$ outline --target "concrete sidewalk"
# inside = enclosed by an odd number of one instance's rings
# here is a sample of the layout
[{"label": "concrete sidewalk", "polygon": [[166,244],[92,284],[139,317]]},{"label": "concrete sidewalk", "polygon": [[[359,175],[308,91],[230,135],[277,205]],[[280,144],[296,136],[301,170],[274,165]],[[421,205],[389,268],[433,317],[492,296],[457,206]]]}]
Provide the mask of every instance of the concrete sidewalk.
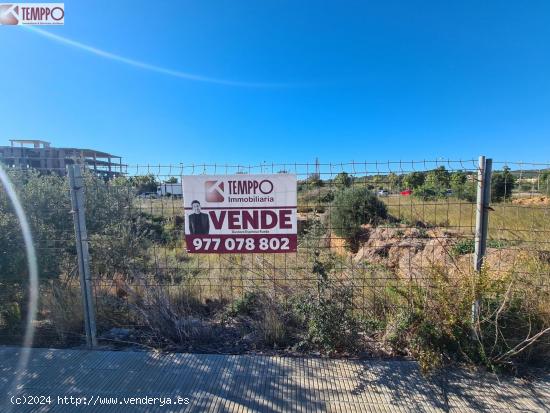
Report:
[{"label": "concrete sidewalk", "polygon": [[[30,363],[23,376],[19,396],[45,396],[31,400],[45,403],[41,405],[13,405],[13,412],[181,412],[193,411],[240,412],[256,411],[267,412],[349,412],[496,411],[550,411],[550,376],[535,382],[527,382],[520,379],[501,379],[500,383],[495,376],[475,374],[462,371],[450,371],[430,380],[424,379],[414,362],[367,360],[357,361],[239,355],[166,354],[134,352],[33,349]],[[5,412],[10,405],[10,393],[6,399],[12,381],[21,349],[0,346],[0,411]],[[77,396],[81,406],[75,406]]]}]

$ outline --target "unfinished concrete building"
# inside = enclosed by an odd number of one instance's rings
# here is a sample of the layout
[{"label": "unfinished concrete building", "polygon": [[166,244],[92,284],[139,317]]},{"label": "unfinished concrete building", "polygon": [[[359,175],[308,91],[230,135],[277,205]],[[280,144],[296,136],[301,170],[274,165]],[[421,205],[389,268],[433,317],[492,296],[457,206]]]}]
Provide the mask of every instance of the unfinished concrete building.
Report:
[{"label": "unfinished concrete building", "polygon": [[116,176],[123,175],[126,165],[122,164],[122,158],[108,153],[89,149],[60,147],[52,147],[50,143],[42,140],[32,140],[10,139],[10,146],[0,146],[0,161],[9,167],[22,168],[32,168],[37,170],[54,172],[62,175],[66,173],[66,165],[73,164],[80,164],[92,170],[98,175],[109,179]]}]

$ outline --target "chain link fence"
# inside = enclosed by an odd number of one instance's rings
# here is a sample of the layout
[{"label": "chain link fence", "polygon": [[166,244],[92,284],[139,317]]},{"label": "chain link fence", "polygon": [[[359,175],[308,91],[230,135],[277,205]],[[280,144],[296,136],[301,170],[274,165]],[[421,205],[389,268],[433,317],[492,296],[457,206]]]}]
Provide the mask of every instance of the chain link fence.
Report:
[{"label": "chain link fence", "polygon": [[[427,334],[436,341],[452,335],[465,306],[482,295],[482,319],[459,321],[465,325],[490,321],[490,328],[514,330],[518,336],[505,341],[495,354],[502,355],[550,326],[550,164],[493,161],[487,247],[482,271],[473,271],[475,243],[478,160],[436,161],[403,162],[293,163],[246,165],[141,165],[125,167],[125,173],[106,181],[88,171],[84,177],[85,214],[98,341],[100,345],[149,347],[181,350],[231,352],[282,349],[297,351],[357,351],[342,340],[366,343],[369,351],[407,352],[412,343],[407,338],[424,328],[435,329]],[[283,254],[187,254],[185,245],[183,199],[177,188],[183,175],[267,174],[292,173],[298,178],[298,252]],[[84,342],[84,323],[71,199],[65,171],[9,170],[33,227],[41,274],[40,309],[36,322],[36,345],[78,345]],[[1,193],[1,245],[0,340],[5,343],[18,343],[25,312],[26,267],[18,227],[5,195]],[[439,322],[425,320],[438,314],[444,319]]]}]

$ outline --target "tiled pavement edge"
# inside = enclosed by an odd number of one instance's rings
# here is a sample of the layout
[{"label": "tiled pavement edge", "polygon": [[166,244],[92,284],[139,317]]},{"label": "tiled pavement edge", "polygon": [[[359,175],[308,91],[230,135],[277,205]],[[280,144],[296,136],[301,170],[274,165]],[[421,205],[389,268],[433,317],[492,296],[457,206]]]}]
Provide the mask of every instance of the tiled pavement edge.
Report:
[{"label": "tiled pavement edge", "polygon": [[[550,412],[550,377],[546,376],[534,382],[464,371],[447,371],[436,378],[427,379],[421,375],[415,363],[399,361],[363,360],[343,360],[256,356],[245,355],[175,354],[132,352],[32,349],[30,362],[22,378],[20,395],[33,396],[51,396],[52,404],[12,406],[14,412],[186,412],[190,411],[241,412],[257,411],[266,412],[366,412],[523,411]],[[0,346],[0,411],[7,412],[11,387],[21,349]],[[143,399],[148,396],[176,400],[177,396],[189,399],[189,404],[159,406],[160,398],[154,404]],[[80,397],[81,402],[86,398],[87,405],[58,404],[58,396]],[[126,405],[124,398],[139,397],[142,404]],[[111,397],[118,397],[116,405],[99,405]]]}]

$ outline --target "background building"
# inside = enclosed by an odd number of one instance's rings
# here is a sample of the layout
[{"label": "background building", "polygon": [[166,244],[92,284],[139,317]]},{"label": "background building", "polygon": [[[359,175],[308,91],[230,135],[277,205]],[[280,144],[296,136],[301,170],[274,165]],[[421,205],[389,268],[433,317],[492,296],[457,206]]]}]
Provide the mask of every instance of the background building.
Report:
[{"label": "background building", "polygon": [[23,168],[32,168],[44,171],[51,171],[62,175],[66,173],[66,165],[71,164],[81,164],[96,172],[99,176],[110,178],[124,174],[123,168],[127,166],[122,163],[122,158],[108,153],[89,149],[60,147],[52,147],[49,142],[38,140],[26,140],[10,139],[10,146],[0,146],[0,162],[2,162],[10,167]]}]

